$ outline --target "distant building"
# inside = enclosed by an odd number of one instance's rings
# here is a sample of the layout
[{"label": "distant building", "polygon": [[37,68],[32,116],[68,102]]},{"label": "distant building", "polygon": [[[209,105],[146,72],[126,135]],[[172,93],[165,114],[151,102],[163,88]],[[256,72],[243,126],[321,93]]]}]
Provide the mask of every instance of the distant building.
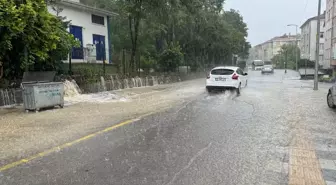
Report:
[{"label": "distant building", "polygon": [[[55,4],[48,5],[48,10],[52,15],[62,16],[66,17],[66,20],[71,21],[69,32],[80,42],[81,46],[77,48],[73,48],[72,52],[71,61],[75,63],[92,62],[102,63],[103,61],[107,62],[112,63],[111,57],[112,53],[111,46],[109,21],[110,17],[116,15],[116,14],[105,10],[99,9],[89,6],[83,4],[78,0],[61,0]],[[68,58],[65,62],[69,62]]]},{"label": "distant building", "polygon": [[[310,59],[308,60],[314,61],[316,60],[315,55],[316,57],[316,42],[317,28],[317,24],[318,16],[310,18],[304,22],[300,28],[301,28],[301,42],[300,46],[301,54],[301,58],[306,59]],[[330,65],[325,65],[324,62],[324,28],[325,14],[322,14],[320,17],[321,24],[320,29],[321,29],[320,40],[320,45],[319,64],[324,66],[324,67],[329,69]]]},{"label": "distant building", "polygon": [[299,45],[300,41],[300,36],[298,35],[289,35],[285,34],[282,36],[275,37],[263,43],[257,45],[252,48],[252,51],[251,49],[252,54],[250,53],[252,60],[256,60],[271,61],[274,56],[278,54],[281,49],[282,46],[286,44],[291,44],[295,45],[297,40],[297,44]]},{"label": "distant building", "polygon": [[327,0],[326,3],[325,22],[324,26],[325,34],[324,54],[324,58],[323,67],[325,68],[329,66],[329,68],[336,69],[336,10],[335,12],[336,6],[334,0]]}]

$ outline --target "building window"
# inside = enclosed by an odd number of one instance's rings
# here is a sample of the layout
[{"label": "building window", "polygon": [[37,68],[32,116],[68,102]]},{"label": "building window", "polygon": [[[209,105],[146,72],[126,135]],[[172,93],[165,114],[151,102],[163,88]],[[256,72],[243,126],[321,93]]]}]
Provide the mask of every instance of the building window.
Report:
[{"label": "building window", "polygon": [[92,23],[103,25],[105,25],[104,22],[104,17],[102,16],[100,16],[92,14]]},{"label": "building window", "polygon": [[323,55],[320,55],[319,58],[319,63],[321,63],[324,59]]},{"label": "building window", "polygon": [[320,38],[324,38],[324,32],[321,32],[320,34]]}]

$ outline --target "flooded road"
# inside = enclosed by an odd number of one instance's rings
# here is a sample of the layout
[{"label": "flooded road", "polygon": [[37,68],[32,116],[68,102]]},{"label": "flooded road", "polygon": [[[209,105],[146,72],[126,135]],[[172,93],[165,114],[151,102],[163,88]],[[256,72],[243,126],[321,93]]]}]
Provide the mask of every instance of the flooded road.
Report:
[{"label": "flooded road", "polygon": [[[80,142],[70,143],[68,147],[63,147],[58,150],[36,158],[28,163],[11,168],[0,173],[0,184],[53,184],[57,185],[78,184],[100,185],[105,184],[142,185],[225,184],[232,185],[269,184],[292,184],[297,181],[315,184],[336,182],[336,112],[328,108],[326,102],[326,95],[329,84],[320,84],[320,91],[313,91],[313,81],[300,81],[296,72],[290,71],[286,74],[281,70],[276,70],[275,74],[263,75],[256,71],[249,71],[248,86],[243,88],[240,96],[229,92],[207,93],[204,88],[204,93],[188,96],[189,91],[183,91],[183,88],[176,90],[176,96],[184,96],[183,105],[176,106],[164,111],[151,114],[121,125],[117,128],[95,134]],[[204,84],[197,83],[195,89],[203,88]],[[311,161],[316,166],[311,166],[304,161]],[[307,164],[304,167],[296,161]],[[310,174],[307,169],[316,170]],[[311,155],[305,156],[307,150]]]}]

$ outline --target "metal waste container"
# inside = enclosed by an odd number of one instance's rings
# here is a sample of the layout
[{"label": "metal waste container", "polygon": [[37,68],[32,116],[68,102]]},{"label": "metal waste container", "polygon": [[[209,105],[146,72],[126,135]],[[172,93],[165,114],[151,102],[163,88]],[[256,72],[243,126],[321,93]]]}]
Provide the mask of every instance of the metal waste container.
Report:
[{"label": "metal waste container", "polygon": [[22,90],[24,109],[27,111],[38,111],[42,108],[47,108],[52,107],[59,106],[63,109],[64,103],[64,84],[61,82],[52,82],[55,76],[56,72],[25,72],[23,78],[21,86]]}]

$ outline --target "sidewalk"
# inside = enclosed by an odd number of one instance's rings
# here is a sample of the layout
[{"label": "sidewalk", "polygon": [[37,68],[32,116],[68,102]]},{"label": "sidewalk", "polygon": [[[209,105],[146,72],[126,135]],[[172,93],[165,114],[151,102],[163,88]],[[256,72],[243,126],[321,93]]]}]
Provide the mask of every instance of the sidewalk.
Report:
[{"label": "sidewalk", "polygon": [[[0,149],[0,166],[19,159],[67,142],[110,126],[127,119],[134,118],[147,113],[163,110],[174,106],[183,103],[187,98],[198,95],[204,92],[204,79],[200,79],[171,84],[114,91],[112,95],[119,97],[116,99],[108,99],[97,103],[84,101],[84,102],[77,101],[71,102],[63,109],[55,109],[43,111],[36,113],[26,113],[21,109],[0,110]],[[95,98],[94,95],[89,95]]]}]

